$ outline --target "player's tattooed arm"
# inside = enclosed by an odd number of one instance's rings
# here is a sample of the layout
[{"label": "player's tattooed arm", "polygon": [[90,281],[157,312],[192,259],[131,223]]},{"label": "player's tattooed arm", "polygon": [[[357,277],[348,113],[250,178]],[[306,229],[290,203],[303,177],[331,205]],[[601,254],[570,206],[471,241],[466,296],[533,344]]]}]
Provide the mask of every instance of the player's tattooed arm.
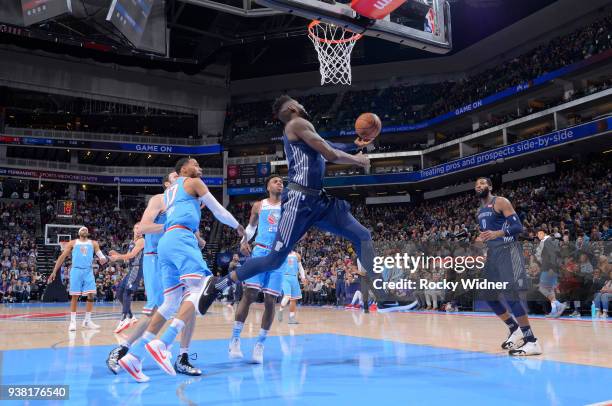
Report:
[{"label": "player's tattooed arm", "polygon": [[316,132],[313,125],[308,121],[302,118],[296,118],[288,122],[286,126],[287,136],[291,135],[301,140],[318,152],[329,162],[340,164],[348,164],[366,167],[370,166],[369,158],[361,153],[355,155],[351,155],[340,150],[334,148],[319,135]]},{"label": "player's tattooed arm", "polygon": [[145,239],[141,238],[136,241],[134,246],[132,250],[125,254],[120,254],[114,251],[110,253],[111,262],[115,262],[120,260],[127,261],[133,258],[139,254],[144,248],[144,240]]},{"label": "player's tattooed arm", "polygon": [[58,271],[65,260],[71,253],[74,246],[74,240],[71,240],[65,247],[63,251],[56,261],[53,270],[48,279],[48,283],[52,283],[56,276]]},{"label": "player's tattooed arm", "polygon": [[164,207],[163,198],[163,194],[159,194],[152,197],[149,201],[140,221],[140,230],[142,234],[158,234],[163,232],[164,224],[157,224],[154,222],[159,213],[163,211]]},{"label": "player's tattooed arm", "polygon": [[261,201],[258,201],[253,204],[250,215],[249,222],[245,231],[245,234],[242,239],[240,245],[240,250],[243,255],[250,255],[251,249],[249,242],[254,236],[258,226],[259,215],[261,208]]}]

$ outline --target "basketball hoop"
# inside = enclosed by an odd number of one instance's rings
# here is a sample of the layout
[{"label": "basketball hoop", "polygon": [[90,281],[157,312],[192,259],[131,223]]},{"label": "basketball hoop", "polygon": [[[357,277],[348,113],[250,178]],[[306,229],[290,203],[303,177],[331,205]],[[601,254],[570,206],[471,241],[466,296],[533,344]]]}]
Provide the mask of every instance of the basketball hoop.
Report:
[{"label": "basketball hoop", "polygon": [[320,65],[321,85],[330,84],[339,84],[350,85],[352,81],[350,59],[352,50],[355,44],[363,35],[354,33],[339,26],[322,22],[314,19],[308,26],[308,34],[310,39],[314,45],[317,52]]}]

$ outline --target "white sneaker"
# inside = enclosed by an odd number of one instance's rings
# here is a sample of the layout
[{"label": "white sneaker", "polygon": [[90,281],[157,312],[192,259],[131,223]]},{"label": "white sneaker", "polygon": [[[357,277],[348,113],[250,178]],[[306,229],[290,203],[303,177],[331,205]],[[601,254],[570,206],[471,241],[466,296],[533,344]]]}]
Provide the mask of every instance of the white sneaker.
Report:
[{"label": "white sneaker", "polygon": [[138,382],[147,382],[151,379],[142,372],[142,364],[140,360],[132,354],[129,353],[124,356],[118,360],[118,364],[127,372]]},{"label": "white sneaker", "polygon": [[232,359],[242,359],[243,357],[243,353],[241,352],[240,343],[240,339],[238,338],[233,338],[230,342],[229,349],[229,358]]},{"label": "white sneaker", "polygon": [[133,315],[129,321],[129,325],[130,327],[135,325],[138,321],[138,320],[139,319],[134,316]]},{"label": "white sneaker", "polygon": [[129,327],[131,322],[131,319],[125,318],[120,321],[114,331],[114,333],[118,334]]},{"label": "white sneaker", "polygon": [[156,362],[160,368],[170,375],[175,376],[176,372],[172,364],[171,359],[171,353],[164,343],[160,339],[155,339],[145,345],[146,349]]},{"label": "white sneaker", "polygon": [[100,326],[96,324],[91,320],[84,320],[82,324],[82,327],[88,329],[100,329]]},{"label": "white sneaker", "polygon": [[283,310],[285,310],[281,307],[280,306],[278,313],[278,321],[281,322],[282,322],[283,318]]},{"label": "white sneaker", "polygon": [[520,343],[520,342],[523,338],[523,335],[521,330],[520,327],[517,327],[516,330],[508,335],[507,339],[501,344],[501,348],[507,350],[519,347]]},{"label": "white sneaker", "polygon": [[554,312],[551,312],[551,317],[557,318],[561,316],[563,314],[567,307],[567,305],[563,303],[560,303],[556,308]]},{"label": "white sneaker", "polygon": [[264,347],[263,343],[256,343],[256,344],[253,350],[252,361],[254,363],[259,364],[263,364],[263,359]]},{"label": "white sneaker", "polygon": [[576,310],[569,316],[572,317],[577,318],[581,318],[581,313]]},{"label": "white sneaker", "polygon": [[542,354],[542,350],[537,339],[532,342],[524,342],[520,347],[509,350],[509,355],[514,356],[525,356],[538,355]]},{"label": "white sneaker", "polygon": [[77,327],[76,329],[76,321],[71,321],[69,325],[68,331],[76,331]]}]

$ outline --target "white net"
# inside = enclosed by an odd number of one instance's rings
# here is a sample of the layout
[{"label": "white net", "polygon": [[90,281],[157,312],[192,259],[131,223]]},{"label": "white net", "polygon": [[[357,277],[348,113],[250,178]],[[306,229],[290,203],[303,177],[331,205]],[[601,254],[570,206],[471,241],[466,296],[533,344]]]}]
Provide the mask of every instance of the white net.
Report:
[{"label": "white net", "polygon": [[350,85],[352,80],[350,60],[352,51],[356,42],[362,35],[351,32],[339,26],[314,20],[309,26],[309,37],[315,47],[320,65],[321,85],[330,84],[339,84]]}]

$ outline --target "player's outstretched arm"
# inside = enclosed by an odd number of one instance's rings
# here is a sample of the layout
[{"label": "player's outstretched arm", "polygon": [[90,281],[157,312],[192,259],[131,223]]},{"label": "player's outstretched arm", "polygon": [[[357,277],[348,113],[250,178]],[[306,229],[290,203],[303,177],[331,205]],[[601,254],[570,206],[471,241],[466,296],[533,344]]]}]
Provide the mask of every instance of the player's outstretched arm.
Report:
[{"label": "player's outstretched arm", "polygon": [[222,223],[236,230],[238,234],[242,237],[245,232],[244,228],[242,227],[229,211],[222,206],[210,192],[208,188],[200,178],[190,178],[185,181],[184,185],[185,191],[193,196],[197,197],[201,204],[204,204],[213,214],[216,219]]},{"label": "player's outstretched arm", "polygon": [[245,234],[242,239],[240,245],[240,249],[243,255],[250,255],[251,249],[249,243],[255,234],[258,226],[259,216],[261,208],[261,201],[258,201],[253,204],[251,211],[249,222],[245,231]]},{"label": "player's outstretched arm", "polygon": [[137,256],[144,248],[144,238],[139,238],[135,243],[134,248],[125,254],[121,254],[114,252],[110,253],[110,258],[111,262],[115,262],[120,260],[127,261]]},{"label": "player's outstretched arm", "polygon": [[58,258],[54,266],[53,270],[48,279],[48,283],[52,283],[55,278],[58,271],[65,260],[71,253],[74,246],[74,240],[72,240],[65,246],[64,250]]},{"label": "player's outstretched arm", "polygon": [[303,141],[312,148],[318,152],[329,162],[340,164],[348,164],[366,167],[370,166],[369,158],[361,153],[355,155],[351,155],[338,149],[334,148],[319,135],[316,132],[313,125],[308,121],[302,118],[296,118],[287,123],[286,129],[287,134],[292,134]]},{"label": "player's outstretched arm", "polygon": [[152,197],[149,201],[140,221],[140,230],[142,234],[158,234],[163,232],[164,224],[157,224],[154,222],[159,213],[163,211],[164,205],[163,198],[163,194],[159,194]]},{"label": "player's outstretched arm", "polygon": [[92,241],[93,246],[95,255],[97,256],[99,261],[102,265],[108,262],[108,260],[104,254],[102,252],[97,241]]}]

